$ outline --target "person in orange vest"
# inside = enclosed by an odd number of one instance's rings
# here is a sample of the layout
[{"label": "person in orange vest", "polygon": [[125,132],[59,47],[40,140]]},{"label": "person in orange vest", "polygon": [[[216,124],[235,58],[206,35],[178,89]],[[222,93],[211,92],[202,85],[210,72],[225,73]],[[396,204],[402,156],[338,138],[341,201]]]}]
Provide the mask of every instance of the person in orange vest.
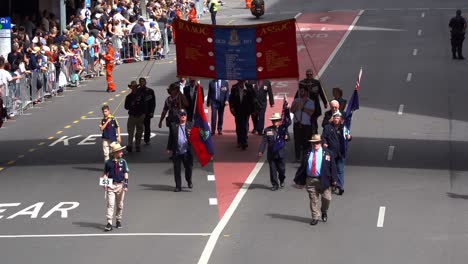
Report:
[{"label": "person in orange vest", "polygon": [[[176,4],[175,19],[181,19],[181,20],[183,19],[183,15],[181,11],[181,4],[179,3]],[[172,40],[175,45],[176,42],[176,34],[175,30],[172,30]]]},{"label": "person in orange vest", "polygon": [[190,5],[191,8],[190,9],[188,13],[188,20],[189,22],[198,23],[197,16],[196,8],[195,7],[195,3],[191,2]]},{"label": "person in orange vest", "polygon": [[246,4],[246,8],[249,9],[251,8],[252,4],[252,0],[245,0]]},{"label": "person in orange vest", "polygon": [[106,63],[106,80],[108,84],[107,88],[107,92],[115,92],[115,85],[113,81],[112,74],[112,72],[114,68],[114,55],[115,57],[113,46],[112,48],[112,43],[109,39],[106,42],[107,49],[106,53],[103,53],[102,55]]}]

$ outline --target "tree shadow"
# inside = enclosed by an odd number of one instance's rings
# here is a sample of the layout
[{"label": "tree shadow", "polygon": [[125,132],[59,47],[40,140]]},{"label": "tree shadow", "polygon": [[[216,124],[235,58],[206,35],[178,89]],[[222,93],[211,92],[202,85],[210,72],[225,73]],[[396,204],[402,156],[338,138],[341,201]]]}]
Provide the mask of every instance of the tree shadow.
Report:
[{"label": "tree shadow", "polygon": [[[249,185],[249,189],[253,190],[254,189],[262,189],[269,190],[272,188],[268,186],[263,184],[254,184],[254,183]],[[232,184],[235,185],[239,187],[240,188],[242,188],[244,183],[240,182],[236,182]]]},{"label": "tree shadow", "polygon": [[303,217],[298,216],[281,214],[274,213],[265,214],[268,216],[275,219],[280,219],[292,221],[304,223],[311,223],[309,222],[313,219],[309,218]]},{"label": "tree shadow", "polygon": [[468,200],[468,195],[458,194],[450,192],[448,192],[446,193],[448,197],[456,199],[463,199]]},{"label": "tree shadow", "polygon": [[73,225],[75,225],[86,228],[94,229],[103,230],[105,225],[101,223],[87,222],[72,222]]}]

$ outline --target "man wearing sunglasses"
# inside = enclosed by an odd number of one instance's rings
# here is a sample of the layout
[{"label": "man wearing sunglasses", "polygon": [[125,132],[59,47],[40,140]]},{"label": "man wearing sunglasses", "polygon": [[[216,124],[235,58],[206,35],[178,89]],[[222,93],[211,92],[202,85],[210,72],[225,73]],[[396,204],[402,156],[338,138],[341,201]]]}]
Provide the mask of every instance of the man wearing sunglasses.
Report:
[{"label": "man wearing sunglasses", "polygon": [[[309,196],[312,219],[309,225],[316,225],[320,216],[323,222],[327,222],[328,218],[327,213],[331,200],[331,186],[335,186],[337,181],[337,172],[335,160],[333,152],[321,146],[322,140],[320,134],[314,134],[309,141],[311,143],[311,147],[308,153],[302,161],[301,165],[297,171],[294,180],[297,185],[301,187],[305,186]],[[321,200],[320,212],[318,206],[319,198],[320,196]]]},{"label": "man wearing sunglasses", "polygon": [[173,192],[181,192],[182,188],[181,177],[181,164],[183,164],[185,169],[185,178],[187,182],[188,188],[193,189],[192,178],[193,158],[191,145],[189,141],[190,130],[191,128],[187,121],[187,113],[185,109],[181,109],[178,114],[179,116],[179,124],[171,123],[169,137],[167,147],[166,149],[168,154],[172,155],[172,159],[174,168],[174,175],[176,186]]}]

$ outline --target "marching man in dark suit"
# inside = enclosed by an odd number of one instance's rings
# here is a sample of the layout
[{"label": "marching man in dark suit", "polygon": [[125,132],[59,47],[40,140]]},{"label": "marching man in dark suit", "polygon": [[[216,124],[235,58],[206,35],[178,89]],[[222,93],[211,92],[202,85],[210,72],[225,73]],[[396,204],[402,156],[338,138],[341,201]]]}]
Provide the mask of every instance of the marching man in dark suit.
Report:
[{"label": "marching man in dark suit", "polygon": [[239,80],[237,83],[232,86],[231,93],[229,99],[230,110],[235,119],[237,139],[237,146],[243,150],[245,150],[248,146],[248,128],[249,124],[248,119],[251,114],[255,112],[254,109],[256,102],[255,94],[251,85],[247,83],[243,80]]},{"label": "marching man in dark suit", "polygon": [[190,85],[185,86],[183,90],[183,93],[185,97],[188,101],[189,102],[189,106],[187,110],[187,121],[189,122],[193,122],[194,107],[196,102],[197,88],[197,87],[201,87],[202,99],[204,102],[204,92],[202,87],[198,85],[197,81],[194,79],[190,79],[189,84]]},{"label": "marching man in dark suit", "polygon": [[215,131],[218,130],[218,135],[222,135],[223,122],[224,116],[224,110],[226,105],[228,105],[229,97],[229,87],[228,81],[224,80],[211,80],[209,83],[209,87],[207,101],[207,106],[210,107],[211,105],[211,135],[215,135]]},{"label": "marching man in dark suit", "polygon": [[260,135],[262,135],[264,127],[265,121],[265,114],[267,106],[267,94],[270,106],[270,107],[274,107],[274,99],[272,90],[271,81],[266,80],[249,81],[253,86],[256,96],[258,102],[257,104],[258,110],[258,115],[252,115],[252,121],[254,126],[252,132],[252,133],[256,133],[256,132]]},{"label": "marching man in dark suit", "polygon": [[190,189],[194,188],[193,187],[192,180],[192,173],[193,161],[192,148],[189,140],[190,131],[191,127],[187,122],[187,113],[183,108],[179,112],[179,123],[171,123],[169,137],[167,147],[166,149],[168,154],[172,155],[172,159],[174,168],[174,175],[176,186],[173,192],[179,192],[182,190],[181,179],[181,164],[183,164],[185,169],[185,178]]},{"label": "marching man in dark suit", "polygon": [[[272,126],[265,128],[262,141],[259,148],[258,155],[260,157],[262,157],[266,147],[268,145],[267,159],[269,164],[270,172],[270,180],[272,184],[271,190],[274,191],[278,190],[279,187],[284,187],[285,173],[285,164],[284,160],[286,153],[284,145],[277,150],[275,144],[277,137],[278,131],[277,131],[282,119],[281,115],[278,113],[274,113],[271,118],[269,118],[272,122]],[[285,139],[288,140],[288,134],[286,134]]]},{"label": "marching man in dark suit", "polygon": [[[304,158],[299,168],[296,173],[294,181],[299,186],[305,186],[309,195],[312,218],[311,225],[316,225],[321,214],[322,221],[326,222],[328,218],[327,213],[331,200],[331,186],[335,186],[337,181],[337,173],[334,155],[327,149],[321,147],[321,136],[318,134],[314,134],[309,142],[311,142],[311,148],[308,153]],[[321,210],[318,209],[318,200],[321,195]]]}]

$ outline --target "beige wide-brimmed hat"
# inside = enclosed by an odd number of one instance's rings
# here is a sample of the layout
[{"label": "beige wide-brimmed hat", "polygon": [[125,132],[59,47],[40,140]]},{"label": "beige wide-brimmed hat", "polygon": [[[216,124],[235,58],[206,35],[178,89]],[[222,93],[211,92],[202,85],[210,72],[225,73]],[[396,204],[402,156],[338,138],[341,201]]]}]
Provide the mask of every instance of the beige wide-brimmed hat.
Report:
[{"label": "beige wide-brimmed hat", "polygon": [[270,116],[269,120],[280,120],[282,119],[280,114],[278,113],[273,113],[271,117]]},{"label": "beige wide-brimmed hat", "polygon": [[138,85],[136,81],[131,81],[131,83],[127,86],[130,88],[137,87]]},{"label": "beige wide-brimmed hat", "polygon": [[313,135],[312,136],[310,140],[307,141],[312,142],[321,142],[321,138],[320,134],[315,134]]},{"label": "beige wide-brimmed hat", "polygon": [[125,146],[121,146],[118,142],[114,142],[110,144],[112,151],[112,153],[114,153],[122,150],[126,148]]}]

